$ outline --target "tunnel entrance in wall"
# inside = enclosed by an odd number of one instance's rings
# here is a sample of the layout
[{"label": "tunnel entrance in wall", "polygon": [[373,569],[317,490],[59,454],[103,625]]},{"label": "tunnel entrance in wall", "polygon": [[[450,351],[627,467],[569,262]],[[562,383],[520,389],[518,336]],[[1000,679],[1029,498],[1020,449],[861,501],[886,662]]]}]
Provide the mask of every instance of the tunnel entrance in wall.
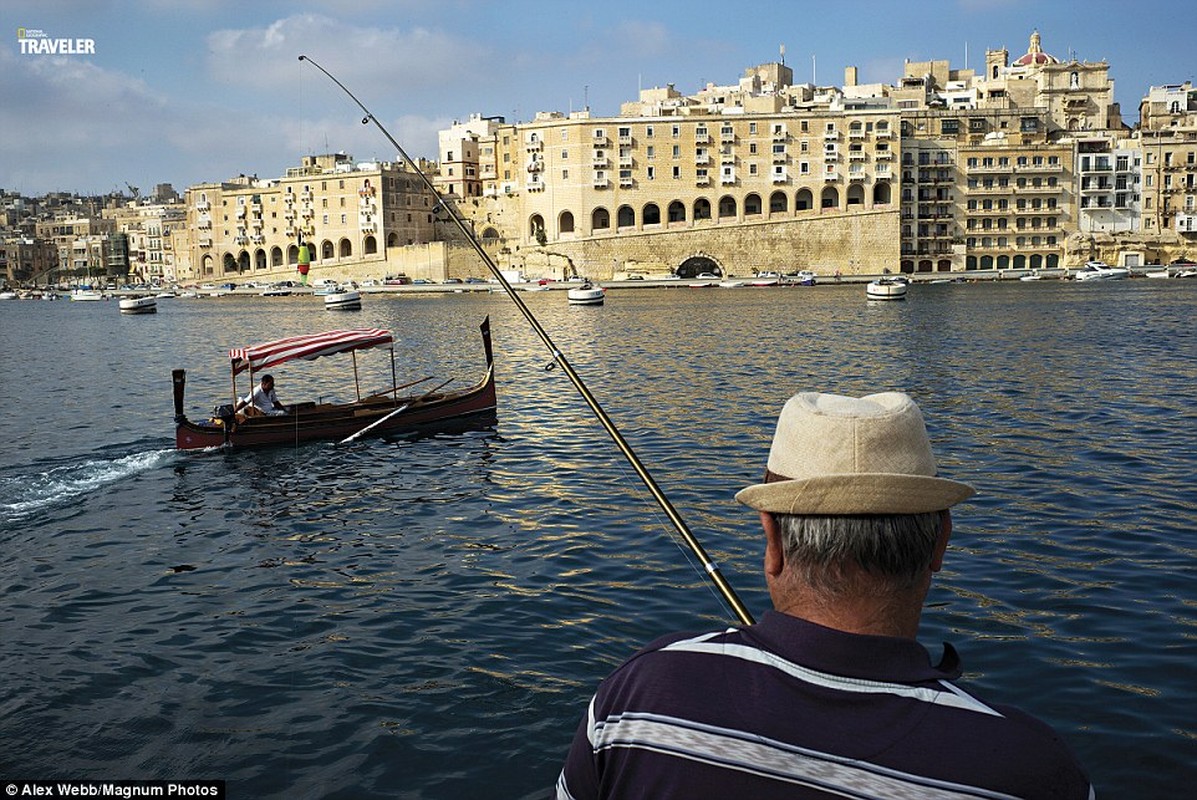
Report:
[{"label": "tunnel entrance in wall", "polygon": [[713,274],[718,277],[723,277],[722,268],[711,258],[704,256],[694,256],[683,261],[676,271],[679,278],[686,279],[692,279],[703,273]]}]

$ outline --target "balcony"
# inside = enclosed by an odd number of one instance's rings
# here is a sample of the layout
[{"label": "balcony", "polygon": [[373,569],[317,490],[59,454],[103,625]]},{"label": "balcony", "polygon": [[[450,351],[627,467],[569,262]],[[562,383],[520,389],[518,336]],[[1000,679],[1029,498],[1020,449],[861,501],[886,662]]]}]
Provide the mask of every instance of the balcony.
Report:
[{"label": "balcony", "polygon": [[593,188],[598,189],[604,189],[609,188],[610,182],[607,178],[603,177],[595,177],[592,182]]},{"label": "balcony", "polygon": [[785,183],[789,180],[787,172],[783,170],[784,171],[774,171],[772,174],[772,181],[774,184],[781,183]]},{"label": "balcony", "polygon": [[774,142],[785,142],[788,138],[788,131],[783,127],[773,129],[772,138]]},{"label": "balcony", "polygon": [[619,180],[619,184],[621,188],[633,188],[635,185],[634,178],[627,176],[621,176]]},{"label": "balcony", "polygon": [[863,162],[867,161],[868,155],[865,151],[849,151],[849,162]]},{"label": "balcony", "polygon": [[879,129],[875,131],[874,136],[879,139],[888,139],[892,138],[892,131],[888,129]]},{"label": "balcony", "polygon": [[603,147],[607,145],[608,141],[608,137],[601,131],[593,131],[592,141],[595,147]]},{"label": "balcony", "polygon": [[722,173],[721,176],[721,181],[720,181],[722,185],[734,185],[736,182],[736,176],[733,171],[732,173]]},{"label": "balcony", "polygon": [[721,142],[734,142],[735,138],[736,138],[734,128],[729,127],[721,128],[720,136]]},{"label": "balcony", "polygon": [[592,161],[592,167],[600,169],[607,167],[609,163],[609,159],[605,156],[601,156],[596,154]]},{"label": "balcony", "polygon": [[199,240],[199,246],[204,248],[208,248],[213,246],[213,239],[209,237],[201,237]]},{"label": "balcony", "polygon": [[705,165],[711,162],[710,156],[707,154],[703,154],[699,155],[696,155],[694,161],[695,165]]},{"label": "balcony", "polygon": [[700,130],[695,133],[694,141],[698,144],[706,144],[711,142],[711,138],[706,130]]},{"label": "balcony", "polygon": [[825,182],[835,182],[840,179],[840,175],[836,172],[828,172],[824,174],[824,178]]},{"label": "balcony", "polygon": [[211,205],[208,201],[204,200],[196,203],[195,207],[197,211],[204,212],[210,210]]},{"label": "balcony", "polygon": [[372,222],[360,225],[360,232],[368,234],[373,234],[377,232],[377,226]]},{"label": "balcony", "polygon": [[850,182],[862,182],[866,180],[868,174],[863,171],[850,171],[848,177]]},{"label": "balcony", "polygon": [[836,130],[829,130],[824,133],[823,138],[826,141],[833,141],[838,140],[839,136],[839,132]]},{"label": "balcony", "polygon": [[866,138],[866,135],[863,129],[859,128],[854,128],[849,130],[849,138],[853,140],[862,140]]},{"label": "balcony", "polygon": [[893,155],[892,151],[886,150],[879,150],[874,153],[874,158],[878,161],[888,161],[893,159]]},{"label": "balcony", "polygon": [[787,153],[783,152],[774,152],[772,155],[772,162],[775,164],[780,163],[784,163],[788,162],[788,157]]},{"label": "balcony", "polygon": [[543,150],[543,142],[538,138],[534,138],[526,142],[526,150],[529,152],[539,152]]},{"label": "balcony", "polygon": [[629,133],[621,133],[618,137],[618,144],[626,146],[631,146],[634,141],[632,135]]},{"label": "balcony", "polygon": [[696,185],[702,186],[706,186],[710,184],[710,175],[697,175],[695,179]]}]

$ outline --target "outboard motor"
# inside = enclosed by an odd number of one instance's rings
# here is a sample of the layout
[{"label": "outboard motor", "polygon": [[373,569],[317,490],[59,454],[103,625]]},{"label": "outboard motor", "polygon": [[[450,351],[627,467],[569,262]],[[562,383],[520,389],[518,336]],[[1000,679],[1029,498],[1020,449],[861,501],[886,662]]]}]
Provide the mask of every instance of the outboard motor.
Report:
[{"label": "outboard motor", "polygon": [[214,407],[212,415],[213,419],[217,419],[221,421],[226,428],[230,428],[235,420],[235,412],[233,404],[222,404]]}]

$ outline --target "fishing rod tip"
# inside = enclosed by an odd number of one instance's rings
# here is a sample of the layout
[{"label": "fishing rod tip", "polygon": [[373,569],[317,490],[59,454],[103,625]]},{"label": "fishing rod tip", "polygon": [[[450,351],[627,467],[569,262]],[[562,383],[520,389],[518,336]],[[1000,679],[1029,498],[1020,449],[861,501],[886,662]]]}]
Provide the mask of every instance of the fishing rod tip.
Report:
[{"label": "fishing rod tip", "polygon": [[301,55],[298,56],[298,60],[301,61],[302,61],[306,60],[306,56],[301,54]]}]

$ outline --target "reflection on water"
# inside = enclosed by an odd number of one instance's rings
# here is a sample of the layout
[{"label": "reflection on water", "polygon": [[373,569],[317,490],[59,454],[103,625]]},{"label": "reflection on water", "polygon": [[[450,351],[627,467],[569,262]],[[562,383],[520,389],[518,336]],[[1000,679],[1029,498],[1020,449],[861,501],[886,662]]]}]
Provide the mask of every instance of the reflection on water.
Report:
[{"label": "reflection on water", "polygon": [[[7,680],[0,686],[0,763],[5,774],[47,777],[219,777],[244,797],[385,797],[537,797],[547,792],[591,689],[611,667],[660,632],[724,625],[733,619],[634,474],[514,309],[502,296],[369,297],[351,326],[392,328],[400,343],[399,382],[429,375],[471,381],[484,367],[476,324],[491,314],[497,350],[499,412],[495,418],[423,435],[246,452],[177,453],[172,451],[170,369],[188,369],[188,410],[205,411],[228,395],[227,348],[330,326],[321,304],[299,298],[162,301],[157,316],[122,317],[106,304],[4,304],[0,316],[7,341],[32,342],[0,362],[0,384],[13,409],[43,408],[41,414],[0,417],[0,536],[0,637]],[[812,388],[856,394],[895,388],[911,392],[924,408],[944,473],[976,484],[981,492],[956,512],[954,541],[924,618],[924,642],[954,641],[978,690],[1035,711],[1063,730],[1106,796],[1166,796],[1195,777],[1189,707],[1196,613],[1191,575],[1197,514],[1186,492],[1197,458],[1190,428],[1195,333],[1188,320],[1197,289],[1182,282],[1132,281],[1104,288],[1060,283],[914,286],[905,304],[867,304],[859,288],[613,291],[602,308],[569,307],[558,292],[525,298],[754,614],[766,608],[757,525],[731,495],[760,476],[777,412],[789,393]],[[353,390],[352,370],[327,360],[274,371],[286,402]],[[376,379],[367,353],[360,363],[364,387]]]}]

